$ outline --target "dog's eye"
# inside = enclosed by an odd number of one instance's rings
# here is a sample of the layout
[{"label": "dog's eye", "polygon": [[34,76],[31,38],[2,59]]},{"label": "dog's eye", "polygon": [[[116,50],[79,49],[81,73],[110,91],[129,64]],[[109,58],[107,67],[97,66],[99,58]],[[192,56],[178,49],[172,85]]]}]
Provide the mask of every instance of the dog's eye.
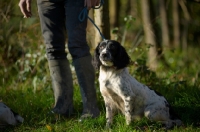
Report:
[{"label": "dog's eye", "polygon": [[104,49],[105,47],[105,45],[103,44],[99,46],[100,49]]}]

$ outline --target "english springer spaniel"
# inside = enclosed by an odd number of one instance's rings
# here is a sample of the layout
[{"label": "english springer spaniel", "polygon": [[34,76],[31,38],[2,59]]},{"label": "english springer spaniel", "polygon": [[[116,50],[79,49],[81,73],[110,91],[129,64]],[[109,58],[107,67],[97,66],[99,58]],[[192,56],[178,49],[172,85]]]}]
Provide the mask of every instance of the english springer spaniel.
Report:
[{"label": "english springer spaniel", "polygon": [[159,95],[153,90],[149,89],[146,85],[142,84],[130,75],[128,71],[127,66],[130,62],[130,58],[127,53],[124,47],[120,46],[122,45],[116,41],[112,40],[105,40],[98,44],[98,46],[96,47],[93,59],[93,64],[95,68],[99,70],[99,76],[100,90],[105,102],[106,112],[106,121],[107,119],[106,127],[109,128],[113,121],[113,117],[115,112],[119,109],[125,116],[127,126],[133,121],[145,117],[152,121],[158,121],[164,124],[166,128],[171,128],[175,125],[180,126],[182,123],[173,112],[169,104],[165,98],[159,94]]}]

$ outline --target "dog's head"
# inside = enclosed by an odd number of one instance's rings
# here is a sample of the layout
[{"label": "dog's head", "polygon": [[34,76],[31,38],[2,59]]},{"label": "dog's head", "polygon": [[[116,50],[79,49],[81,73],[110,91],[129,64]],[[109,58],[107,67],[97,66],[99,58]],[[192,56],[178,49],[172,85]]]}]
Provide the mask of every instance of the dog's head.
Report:
[{"label": "dog's head", "polygon": [[107,67],[115,67],[117,69],[121,69],[125,67],[130,63],[130,59],[125,49],[119,42],[112,40],[105,40],[101,42],[100,42],[96,48],[94,53],[93,62],[93,67],[94,65],[95,69],[99,69],[101,65]]}]

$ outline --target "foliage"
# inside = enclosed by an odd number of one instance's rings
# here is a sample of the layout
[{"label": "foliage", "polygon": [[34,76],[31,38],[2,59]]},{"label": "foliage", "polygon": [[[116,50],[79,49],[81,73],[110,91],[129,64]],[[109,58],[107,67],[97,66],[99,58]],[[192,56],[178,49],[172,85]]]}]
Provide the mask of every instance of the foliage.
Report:
[{"label": "foliage", "polygon": [[[46,78],[46,74],[42,75],[46,68],[45,63],[45,49],[41,35],[39,24],[39,20],[37,16],[33,16],[31,19],[27,20],[23,19],[23,17],[20,12],[19,9],[14,1],[9,1],[9,2],[2,0],[0,3],[0,13],[3,17],[3,19],[0,19],[0,47],[1,45],[0,52],[0,74],[1,78],[0,83],[0,88],[6,87],[10,89],[9,85],[12,84],[12,88],[17,89],[26,79],[31,77],[27,83],[29,85],[33,83],[34,86],[37,81],[44,81]],[[34,7],[33,9],[35,12],[36,10]]]}]

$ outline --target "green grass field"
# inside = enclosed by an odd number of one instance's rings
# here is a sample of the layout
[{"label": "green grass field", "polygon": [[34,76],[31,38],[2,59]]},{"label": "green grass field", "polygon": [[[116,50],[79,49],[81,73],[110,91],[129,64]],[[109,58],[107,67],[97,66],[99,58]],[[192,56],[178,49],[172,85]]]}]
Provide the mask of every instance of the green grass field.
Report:
[{"label": "green grass field", "polygon": [[[126,126],[124,116],[120,114],[116,115],[114,119],[114,124],[110,130],[106,130],[105,127],[106,122],[105,117],[105,113],[104,104],[101,95],[97,90],[98,95],[99,105],[102,114],[98,118],[85,120],[84,122],[78,122],[79,117],[81,113],[82,106],[78,86],[75,86],[75,92],[74,99],[75,109],[74,116],[67,119],[62,117],[56,116],[55,118],[60,119],[56,122],[52,122],[53,116],[49,115],[48,114],[53,104],[53,96],[52,90],[48,87],[44,89],[38,90],[35,94],[32,89],[22,90],[2,90],[1,94],[4,95],[2,99],[9,106],[14,110],[20,113],[24,118],[24,123],[15,127],[11,127],[4,130],[5,131],[23,132],[28,131],[39,132],[44,131],[44,132],[48,131],[65,132],[63,131],[84,132],[88,132],[88,131],[92,132],[111,131],[117,132],[140,131],[163,131],[161,124],[155,122],[151,122],[146,119],[143,119],[140,121],[133,122],[130,126]],[[199,89],[192,87],[180,87],[176,90],[172,90],[166,88],[168,87],[162,87],[166,89],[165,90],[167,97],[170,101],[175,110],[184,122],[184,126],[177,128],[175,128],[169,131],[179,131],[183,132],[186,131],[191,132],[200,131],[200,112],[199,114],[200,102]],[[191,89],[188,91],[187,89]]]}]

